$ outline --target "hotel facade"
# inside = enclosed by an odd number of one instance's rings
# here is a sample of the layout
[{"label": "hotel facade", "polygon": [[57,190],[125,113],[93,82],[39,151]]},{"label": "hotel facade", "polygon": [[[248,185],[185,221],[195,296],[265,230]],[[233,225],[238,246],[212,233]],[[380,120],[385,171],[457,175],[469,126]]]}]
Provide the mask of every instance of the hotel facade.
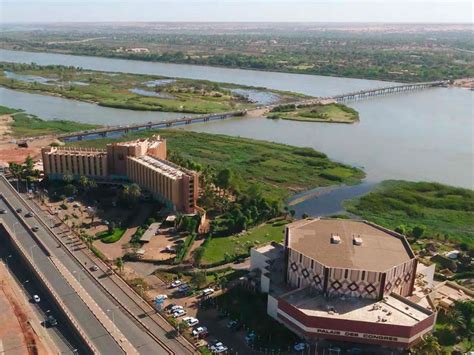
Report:
[{"label": "hotel facade", "polygon": [[258,270],[260,291],[268,293],[267,313],[308,341],[313,343],[323,339],[372,344],[395,348],[409,348],[432,330],[436,320],[435,306],[417,304],[412,298],[417,266],[417,260],[404,236],[365,221],[326,219],[300,220],[286,227],[284,245],[272,244],[251,251],[251,270]]},{"label": "hotel facade", "polygon": [[69,174],[76,178],[82,175],[98,180],[109,181],[125,180],[135,182],[154,196],[176,210],[186,213],[196,213],[199,184],[198,173],[181,167],[166,160],[167,156],[166,140],[161,139],[158,135],[148,139],[140,139],[133,141],[108,144],[106,149],[98,149],[59,147],[47,147],[42,149],[42,154],[44,173],[50,178],[55,179],[62,178],[65,174]]}]

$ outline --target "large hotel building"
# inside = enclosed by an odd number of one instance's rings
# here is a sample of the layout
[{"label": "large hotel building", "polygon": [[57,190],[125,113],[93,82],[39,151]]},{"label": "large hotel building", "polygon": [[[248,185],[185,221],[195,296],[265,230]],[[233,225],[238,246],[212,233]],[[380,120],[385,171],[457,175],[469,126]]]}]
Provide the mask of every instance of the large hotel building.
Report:
[{"label": "large hotel building", "polygon": [[310,342],[314,343],[322,339],[382,345],[393,348],[409,348],[425,334],[432,330],[436,320],[435,307],[429,304],[418,304],[413,294],[417,265],[417,259],[404,236],[366,221],[318,218],[301,220],[286,226],[284,245],[275,243],[251,250],[251,269],[256,271],[258,289],[268,294],[267,313]]},{"label": "large hotel building", "polygon": [[83,175],[95,179],[108,181],[115,180],[124,180],[134,182],[150,192],[158,199],[177,210],[186,213],[195,213],[197,204],[199,179],[197,173],[178,166],[166,160],[167,156],[166,140],[162,139],[158,136],[147,139],[139,139],[135,141],[108,144],[106,149],[76,148],[64,147],[48,147],[42,149],[43,166],[45,174],[51,178],[60,178],[65,174],[70,174],[75,177]]}]

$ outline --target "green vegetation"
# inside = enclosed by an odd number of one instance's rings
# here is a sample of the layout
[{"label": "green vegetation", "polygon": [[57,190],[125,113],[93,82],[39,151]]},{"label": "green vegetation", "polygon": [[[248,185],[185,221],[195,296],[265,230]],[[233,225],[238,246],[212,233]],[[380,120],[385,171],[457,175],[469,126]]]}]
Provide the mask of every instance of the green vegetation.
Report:
[{"label": "green vegetation", "polygon": [[113,228],[113,230],[112,231],[108,231],[100,232],[96,234],[96,238],[100,239],[102,243],[114,243],[120,240],[125,232],[127,230],[124,228],[120,228],[116,227],[118,228]]},{"label": "green vegetation", "polygon": [[321,104],[295,107],[295,105],[284,105],[274,108],[267,117],[271,119],[282,119],[299,121],[318,122],[352,123],[356,122],[358,120],[359,116],[357,111],[342,104],[333,103],[325,105]]},{"label": "green vegetation", "polygon": [[175,260],[174,259],[175,264],[177,264],[181,263],[186,256],[196,237],[196,234],[192,233],[186,237],[184,243],[179,245],[177,250]]},{"label": "green vegetation", "polygon": [[[250,108],[256,106],[242,95],[232,93],[232,89],[251,89],[233,84],[220,84],[203,80],[173,79],[158,76],[107,72],[86,70],[79,68],[56,65],[40,66],[33,64],[22,64],[1,62],[0,67],[0,85],[11,89],[42,93],[77,100],[95,103],[103,106],[135,110],[160,111],[190,113],[209,113],[231,111]],[[282,101],[294,99],[303,95],[277,92]]]},{"label": "green vegetation", "polygon": [[[467,25],[454,28],[450,25],[411,25],[403,24],[386,26],[380,25],[368,27],[364,24],[333,25],[295,24],[290,27],[284,24],[266,24],[262,26],[220,25],[193,25],[180,24],[179,29],[167,28],[161,31],[155,27],[127,25],[126,29],[115,25],[97,27],[68,25],[44,27],[39,31],[34,27],[28,30],[11,27],[0,34],[0,47],[19,50],[57,52],[71,54],[109,57],[161,62],[167,62],[232,67],[297,73],[407,82],[417,82],[474,76],[472,29]],[[129,50],[136,47],[147,48],[145,52],[137,53]]]},{"label": "green vegetation", "polygon": [[470,339],[473,335],[474,315],[474,301],[465,301],[463,302],[456,302],[453,308],[448,311],[439,312],[435,328],[434,335],[442,349],[443,353],[450,353],[455,350],[465,353],[473,350],[474,344]]},{"label": "green vegetation", "polygon": [[73,121],[61,120],[43,120],[34,115],[28,114],[20,110],[11,109],[4,106],[0,106],[0,114],[10,114],[14,120],[11,124],[12,135],[17,138],[24,137],[29,137],[73,132],[92,129],[100,127],[99,125],[86,124]]},{"label": "green vegetation", "polygon": [[131,133],[118,139],[109,138],[71,143],[72,145],[86,147],[104,147],[108,143],[120,140],[124,141],[152,135],[158,133],[166,138],[171,157],[173,153],[177,153],[186,159],[193,161],[204,167],[209,167],[220,171],[228,167],[233,173],[232,182],[236,189],[244,191],[250,188],[259,189],[264,197],[274,201],[281,201],[294,193],[318,187],[342,183],[349,184],[358,183],[365,174],[359,169],[331,161],[326,155],[309,148],[301,148],[280,144],[250,139],[220,135],[216,135],[179,130],[159,130],[145,132]]},{"label": "green vegetation", "polygon": [[474,244],[474,191],[466,189],[448,186],[436,183],[396,181],[385,181],[371,193],[358,199],[348,201],[344,204],[348,211],[376,223],[393,229],[398,228],[411,230],[415,240],[420,231],[427,238],[448,238],[466,243],[472,248]]},{"label": "green vegetation", "polygon": [[204,254],[202,260],[202,264],[216,264],[222,262],[229,262],[237,258],[249,256],[252,247],[267,243],[273,241],[278,242],[282,242],[284,235],[284,229],[288,221],[284,220],[278,220],[276,221],[271,221],[242,233],[242,235],[236,235],[229,237],[213,237],[206,242]]}]

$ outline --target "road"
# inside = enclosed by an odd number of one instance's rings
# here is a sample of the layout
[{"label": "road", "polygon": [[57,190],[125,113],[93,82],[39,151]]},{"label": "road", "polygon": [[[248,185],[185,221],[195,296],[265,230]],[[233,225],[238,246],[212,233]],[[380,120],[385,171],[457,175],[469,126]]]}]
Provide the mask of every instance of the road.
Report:
[{"label": "road", "polygon": [[[105,353],[108,351],[112,351],[117,354],[123,354],[122,350],[70,285],[69,285],[44,251],[31,236],[24,226],[20,223],[18,218],[15,214],[2,199],[0,202],[0,209],[6,209],[8,212],[2,215],[3,220],[14,232],[23,248],[29,252],[33,259],[35,264],[45,277],[64,303],[68,309],[78,322],[98,351]],[[37,233],[42,239],[46,235],[45,231],[41,229]],[[12,203],[16,206],[21,205],[13,199]],[[30,223],[35,224],[33,218]],[[10,268],[14,268],[14,265],[10,264]],[[1,237],[6,238],[6,236]]]},{"label": "road", "polygon": [[[26,220],[31,226],[36,225],[41,228],[38,232],[40,237],[55,257],[59,259],[67,269],[73,273],[87,292],[104,312],[108,314],[118,328],[137,350],[141,354],[155,354],[159,353],[182,354],[194,353],[194,349],[182,339],[177,340],[166,335],[173,330],[171,326],[162,320],[158,319],[152,308],[146,304],[125,284],[120,282],[116,275],[106,276],[107,267],[97,259],[87,250],[80,248],[81,242],[76,239],[72,238],[56,229],[54,235],[52,231],[41,224],[38,218],[41,217],[44,224],[51,225],[50,218],[31,201],[27,201],[29,207],[34,213],[34,217]],[[0,191],[15,207],[22,205],[18,195],[4,180],[0,178]],[[8,212],[8,221],[12,226],[15,222],[14,213]],[[100,270],[91,273],[87,268],[95,264],[99,266]],[[64,247],[58,248],[58,240],[73,251],[69,253]],[[33,248],[35,253],[40,248]],[[0,209],[5,207],[0,203]]]}]

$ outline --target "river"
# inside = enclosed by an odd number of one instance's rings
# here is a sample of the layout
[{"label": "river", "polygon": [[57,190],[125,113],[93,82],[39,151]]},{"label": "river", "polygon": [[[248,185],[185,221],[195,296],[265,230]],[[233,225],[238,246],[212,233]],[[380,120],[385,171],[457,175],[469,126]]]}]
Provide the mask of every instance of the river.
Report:
[{"label": "river", "polygon": [[[474,189],[474,145],[473,91],[456,88],[435,88],[421,91],[374,98],[349,104],[360,112],[360,122],[350,125],[300,122],[259,118],[239,118],[189,126],[184,129],[261,139],[299,146],[309,146],[325,153],[332,159],[364,168],[367,174],[365,185],[333,191],[296,205],[295,210],[312,214],[324,214],[337,212],[340,200],[366,192],[376,183],[386,179],[396,179],[433,181]],[[4,61],[73,65],[89,69],[141,73],[210,80],[299,92],[317,97],[388,85],[386,82],[292,74],[160,63],[156,63],[45,53],[34,53],[0,50],[0,58]],[[113,109],[68,100],[1,89],[0,94],[0,104],[23,109],[48,119],[58,117],[108,125],[156,120],[161,114]],[[166,118],[171,117],[169,113],[164,113]]]}]

